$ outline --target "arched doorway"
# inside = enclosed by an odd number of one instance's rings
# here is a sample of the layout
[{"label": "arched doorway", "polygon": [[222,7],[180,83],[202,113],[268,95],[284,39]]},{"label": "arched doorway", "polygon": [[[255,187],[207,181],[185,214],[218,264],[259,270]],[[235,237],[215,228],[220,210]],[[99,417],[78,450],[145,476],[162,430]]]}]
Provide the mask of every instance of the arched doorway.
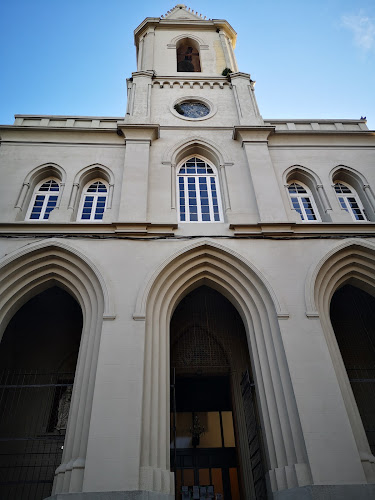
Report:
[{"label": "arched doorway", "polygon": [[[181,299],[194,289],[204,284],[222,293],[234,305],[241,317],[246,333],[248,350],[250,354],[259,404],[259,412],[264,440],[267,466],[266,478],[269,491],[275,491],[309,484],[311,477],[303,435],[282,341],[278,317],[285,318],[289,315],[281,305],[276,295],[262,273],[236,252],[208,239],[195,242],[172,255],[155,271],[151,274],[139,293],[133,318],[138,321],[144,321],[145,341],[140,473],[140,489],[160,493],[170,500],[175,492],[175,475],[170,466],[170,452],[171,448],[170,431],[170,325],[172,316]],[[252,466],[248,462],[247,471]]]},{"label": "arched doorway", "polygon": [[237,500],[241,498],[266,499],[266,492],[261,435],[252,376],[244,326],[236,309],[223,295],[207,286],[200,286],[182,299],[172,315],[170,333],[170,355],[172,388],[171,395],[171,467],[175,474],[176,483],[175,488],[176,500],[191,498],[199,494],[199,498],[221,498],[225,500]]},{"label": "arched doorway", "polygon": [[351,284],[345,284],[336,290],[332,297],[330,308],[330,317],[337,341],[350,383],[372,454],[375,454],[375,298],[365,291]]},{"label": "arched doorway", "polygon": [[10,320],[0,343],[0,364],[2,372],[0,378],[0,497],[5,500],[40,500],[47,497],[51,493],[55,470],[61,464],[75,372],[83,323],[81,307],[71,295],[58,286],[52,286],[33,297],[18,310]]}]

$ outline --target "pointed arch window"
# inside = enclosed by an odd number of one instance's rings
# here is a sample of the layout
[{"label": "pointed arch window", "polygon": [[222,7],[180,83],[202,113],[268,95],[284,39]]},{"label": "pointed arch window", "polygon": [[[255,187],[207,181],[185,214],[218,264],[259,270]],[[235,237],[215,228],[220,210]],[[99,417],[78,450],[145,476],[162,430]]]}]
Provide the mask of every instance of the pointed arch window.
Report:
[{"label": "pointed arch window", "polygon": [[300,216],[302,221],[307,222],[320,221],[319,213],[312,195],[306,186],[299,182],[291,181],[287,187],[293,209],[297,211]]},{"label": "pointed arch window", "polygon": [[37,185],[30,204],[27,216],[26,218],[30,220],[48,220],[51,212],[57,205],[60,189],[60,184],[58,179],[53,178],[43,181]]},{"label": "pointed arch window", "polygon": [[220,222],[223,220],[218,179],[214,168],[202,158],[198,157],[191,157],[179,167],[177,180],[178,184],[179,204],[179,220],[182,222]]},{"label": "pointed arch window", "polygon": [[83,191],[81,203],[79,210],[79,219],[83,221],[102,221],[107,204],[108,198],[108,185],[103,179],[97,179],[86,185]]},{"label": "pointed arch window", "polygon": [[334,187],[338,200],[342,209],[351,214],[352,218],[356,221],[361,220],[368,220],[365,214],[364,209],[356,192],[352,187],[347,184],[343,182],[339,181],[340,182],[335,182]]}]

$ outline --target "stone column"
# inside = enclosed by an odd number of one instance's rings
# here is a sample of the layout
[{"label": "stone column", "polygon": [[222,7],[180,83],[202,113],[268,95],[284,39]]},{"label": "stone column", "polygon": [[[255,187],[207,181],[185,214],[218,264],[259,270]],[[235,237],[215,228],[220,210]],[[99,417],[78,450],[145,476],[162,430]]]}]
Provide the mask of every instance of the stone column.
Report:
[{"label": "stone column", "polygon": [[283,222],[287,221],[287,217],[279,186],[277,180],[268,148],[268,135],[273,132],[274,127],[234,127],[234,134],[233,138],[240,140],[244,149],[248,164],[259,213],[261,223],[270,223]]},{"label": "stone column", "polygon": [[159,138],[159,125],[133,125],[119,124],[119,129],[124,134],[126,146],[124,169],[123,175],[119,213],[118,218],[120,222],[147,222],[148,181],[149,159],[149,151],[152,141]]},{"label": "stone column", "polygon": [[[370,185],[366,184],[364,186],[363,184],[363,189],[369,203],[373,211],[374,213],[375,211],[375,198],[371,188]],[[373,220],[372,218],[369,219]]]}]

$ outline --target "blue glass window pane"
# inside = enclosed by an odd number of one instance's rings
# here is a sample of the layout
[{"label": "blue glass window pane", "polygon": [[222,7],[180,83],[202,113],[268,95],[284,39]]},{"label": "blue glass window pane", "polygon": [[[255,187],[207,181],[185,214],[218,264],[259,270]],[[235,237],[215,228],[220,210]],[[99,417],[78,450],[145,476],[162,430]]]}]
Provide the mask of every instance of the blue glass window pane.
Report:
[{"label": "blue glass window pane", "polygon": [[182,185],[184,184],[184,180],[181,176],[179,179],[179,184]]},{"label": "blue glass window pane", "polygon": [[[185,168],[181,168],[180,170],[180,174],[185,174],[186,172]],[[180,178],[180,182],[184,180]]]},{"label": "blue glass window pane", "polygon": [[198,219],[198,218],[197,214],[190,214],[190,221],[197,221]]},{"label": "blue glass window pane", "polygon": [[84,219],[90,219],[90,214],[84,213],[81,218]]},{"label": "blue glass window pane", "polygon": [[214,214],[214,219],[215,221],[219,221],[220,219],[220,218],[219,214]]},{"label": "blue glass window pane", "polygon": [[195,184],[195,178],[189,177],[188,180],[188,184]]},{"label": "blue glass window pane", "polygon": [[30,217],[30,219],[39,219],[40,214],[34,213],[32,213]]},{"label": "blue glass window pane", "polygon": [[96,213],[94,217],[95,220],[101,219],[103,218],[103,214],[101,213]]},{"label": "blue glass window pane", "polygon": [[200,207],[202,208],[202,214],[207,213],[209,213],[209,206],[204,206]]},{"label": "blue glass window pane", "polygon": [[181,221],[185,221],[185,214],[181,214],[180,217],[180,219]]},{"label": "blue glass window pane", "polygon": [[210,221],[210,215],[208,214],[202,214],[202,221]]}]

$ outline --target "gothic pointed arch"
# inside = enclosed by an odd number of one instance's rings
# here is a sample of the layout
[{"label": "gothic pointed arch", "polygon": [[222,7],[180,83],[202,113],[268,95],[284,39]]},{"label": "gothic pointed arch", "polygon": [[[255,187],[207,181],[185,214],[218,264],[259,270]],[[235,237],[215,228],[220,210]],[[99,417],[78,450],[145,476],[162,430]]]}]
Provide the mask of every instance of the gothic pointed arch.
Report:
[{"label": "gothic pointed arch", "polygon": [[198,136],[191,136],[180,141],[164,152],[162,163],[168,163],[175,164],[191,152],[196,151],[194,152],[202,151],[203,155],[212,161],[215,165],[231,165],[233,162],[228,155],[226,151],[221,148],[217,143],[204,137]]},{"label": "gothic pointed arch", "polygon": [[[233,304],[241,316],[245,326],[261,409],[263,430],[265,435],[268,472],[268,477],[273,491],[310,483],[310,471],[300,422],[279,328],[274,296],[272,297],[271,289],[260,273],[233,252],[220,245],[207,241],[202,241],[193,245],[166,261],[155,273],[139,295],[134,319],[145,320],[145,352],[140,485],[141,489],[171,493],[173,489],[173,477],[169,470],[169,397],[168,393],[169,381],[169,323],[174,310],[182,298],[195,288],[206,285],[220,292]],[[276,470],[284,470],[285,474],[278,474]],[[286,473],[286,469],[293,470],[292,474]]]},{"label": "gothic pointed arch", "polygon": [[20,220],[24,219],[34,193],[37,186],[42,184],[43,182],[53,178],[58,183],[60,192],[55,206],[58,207],[65,184],[66,180],[66,172],[61,166],[55,163],[45,163],[34,168],[27,174],[20,189],[15,206],[17,212],[16,219]]},{"label": "gothic pointed arch", "polygon": [[313,204],[315,205],[318,212],[317,217],[326,222],[330,222],[331,218],[329,214],[332,210],[330,205],[322,183],[318,175],[310,169],[301,165],[293,165],[284,171],[283,176],[283,181],[287,190],[292,182],[300,182],[308,188],[313,199]]},{"label": "gothic pointed arch", "polygon": [[336,192],[341,208],[353,214],[353,209],[350,204],[346,207],[341,203],[337,188],[341,184],[347,187],[351,193],[348,199],[353,199],[358,207],[357,208],[358,213],[364,216],[354,217],[354,219],[375,221],[375,197],[372,189],[365,176],[354,168],[344,165],[337,165],[330,173],[330,177],[333,183],[333,187]]},{"label": "gothic pointed arch", "polygon": [[[85,190],[89,189],[92,184],[96,182],[101,182],[103,185],[103,193],[105,198],[104,205],[105,210],[108,210],[112,208],[113,191],[115,180],[112,170],[106,166],[101,164],[92,164],[80,170],[76,175],[74,179],[68,207],[73,213],[73,218],[77,218],[79,220],[85,220],[85,217],[82,218],[82,208],[84,201],[83,199]],[[104,186],[105,188],[105,195],[104,192]]]},{"label": "gothic pointed arch", "polygon": [[62,462],[55,473],[54,492],[82,491],[83,478],[94,387],[90,377],[90,373],[95,373],[98,359],[99,344],[103,319],[113,319],[112,302],[101,273],[89,259],[71,246],[56,239],[51,239],[32,244],[12,252],[0,261],[0,334],[3,333],[9,321],[16,311],[32,297],[53,286],[59,286],[72,295],[80,305],[83,315],[82,339],[76,373],[69,420],[64,447]]},{"label": "gothic pointed arch", "polygon": [[225,151],[213,141],[197,136],[192,136],[180,141],[164,152],[162,163],[171,167],[171,208],[175,209],[177,204],[176,179],[177,174],[176,167],[183,159],[197,155],[211,162],[216,168],[218,172],[220,189],[224,213],[231,209],[230,196],[227,180],[226,168],[234,164]]},{"label": "gothic pointed arch", "polygon": [[375,297],[375,245],[371,242],[359,239],[349,239],[336,245],[316,263],[311,267],[306,280],[305,291],[306,313],[308,317],[320,319],[346,408],[365,474],[369,482],[375,482],[375,458],[371,452],[359,411],[355,400],[346,369],[333,328],[330,315],[331,299],[337,290],[347,284],[353,285]]}]

